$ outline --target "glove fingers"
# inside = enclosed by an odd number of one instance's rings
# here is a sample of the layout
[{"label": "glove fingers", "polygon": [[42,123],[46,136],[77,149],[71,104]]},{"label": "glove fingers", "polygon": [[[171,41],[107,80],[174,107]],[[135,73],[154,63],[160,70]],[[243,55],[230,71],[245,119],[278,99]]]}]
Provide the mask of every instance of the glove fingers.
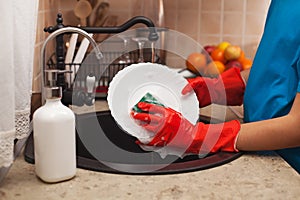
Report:
[{"label": "glove fingers", "polygon": [[181,93],[184,95],[189,93],[194,90],[195,90],[203,84],[203,80],[201,79],[192,79],[194,80],[188,82],[190,83],[188,84],[183,88]]},{"label": "glove fingers", "polygon": [[160,126],[159,125],[161,124],[153,123],[150,123],[146,124],[142,124],[141,126],[146,129],[146,130],[151,132],[156,133],[158,132]]},{"label": "glove fingers", "polygon": [[162,120],[161,119],[159,116],[146,113],[143,113],[131,112],[131,115],[134,119],[142,121],[146,123],[158,123]]},{"label": "glove fingers", "polygon": [[191,92],[193,89],[191,85],[192,84],[188,84],[183,88],[181,93],[183,94],[181,95],[184,95]]},{"label": "glove fingers", "polygon": [[164,107],[157,105],[143,102],[139,102],[138,104],[138,108],[139,108],[144,111],[147,112],[155,113],[159,114],[163,114],[165,109]]}]

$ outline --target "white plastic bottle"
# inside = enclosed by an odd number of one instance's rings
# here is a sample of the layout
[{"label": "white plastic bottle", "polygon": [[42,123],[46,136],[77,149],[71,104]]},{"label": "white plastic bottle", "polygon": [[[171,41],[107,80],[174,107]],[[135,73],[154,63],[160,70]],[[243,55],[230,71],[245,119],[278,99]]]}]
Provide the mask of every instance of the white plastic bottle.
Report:
[{"label": "white plastic bottle", "polygon": [[45,182],[58,182],[70,179],[76,175],[76,165],[75,120],[75,116],[71,109],[65,106],[61,102],[61,94],[62,92],[60,87],[45,87],[45,93],[46,103],[34,112],[33,119],[34,152],[35,158],[35,171],[37,176]]}]

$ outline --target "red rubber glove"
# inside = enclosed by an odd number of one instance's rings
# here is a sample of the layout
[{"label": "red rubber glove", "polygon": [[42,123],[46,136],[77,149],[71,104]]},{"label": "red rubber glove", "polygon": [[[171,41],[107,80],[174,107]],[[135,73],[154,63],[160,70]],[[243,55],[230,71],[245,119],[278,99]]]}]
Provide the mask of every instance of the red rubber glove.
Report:
[{"label": "red rubber glove", "polygon": [[145,113],[140,113],[133,111],[131,112],[131,116],[142,126],[147,130],[156,133],[153,139],[149,143],[145,144],[137,140],[137,144],[160,147],[168,145],[170,147],[182,149],[186,153],[198,154],[221,151],[235,152],[239,151],[235,147],[236,138],[240,129],[240,124],[238,120],[217,124],[210,124],[210,125],[199,122],[195,125],[192,124],[179,113],[173,109],[143,102],[139,102],[138,107]]},{"label": "red rubber glove", "polygon": [[184,87],[182,91],[183,95],[188,93],[193,90],[194,90],[197,96],[199,102],[199,106],[204,107],[213,103],[224,105],[229,105],[233,106],[238,105],[242,105],[245,88],[245,84],[241,76],[239,69],[235,68],[231,68],[223,73],[217,78],[209,78],[199,77],[188,80],[189,84]]}]

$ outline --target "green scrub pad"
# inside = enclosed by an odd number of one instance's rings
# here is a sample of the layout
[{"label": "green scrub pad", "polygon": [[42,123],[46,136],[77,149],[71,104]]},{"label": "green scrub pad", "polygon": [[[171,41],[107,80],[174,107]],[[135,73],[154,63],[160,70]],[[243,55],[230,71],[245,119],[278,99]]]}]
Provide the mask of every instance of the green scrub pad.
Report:
[{"label": "green scrub pad", "polygon": [[137,104],[140,102],[144,102],[158,105],[163,106],[164,106],[163,104],[158,101],[154,96],[153,98],[153,95],[149,93],[146,93],[140,100],[133,108],[133,109],[135,112],[139,112],[139,113],[143,112],[142,110],[138,108]]}]

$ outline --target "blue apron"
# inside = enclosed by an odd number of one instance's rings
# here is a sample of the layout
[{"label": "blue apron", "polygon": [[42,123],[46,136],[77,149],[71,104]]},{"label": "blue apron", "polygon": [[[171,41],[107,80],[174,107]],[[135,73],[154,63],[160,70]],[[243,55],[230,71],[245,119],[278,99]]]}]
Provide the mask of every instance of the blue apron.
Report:
[{"label": "blue apron", "polygon": [[[244,104],[245,122],[253,122],[283,116],[289,113],[296,95],[300,90],[300,80],[299,82],[300,73],[300,1],[290,0],[272,0],[267,17],[264,32],[256,54],[254,59],[253,64],[246,88],[244,100]],[[300,147],[280,150],[275,151],[285,159],[300,174]]]}]

